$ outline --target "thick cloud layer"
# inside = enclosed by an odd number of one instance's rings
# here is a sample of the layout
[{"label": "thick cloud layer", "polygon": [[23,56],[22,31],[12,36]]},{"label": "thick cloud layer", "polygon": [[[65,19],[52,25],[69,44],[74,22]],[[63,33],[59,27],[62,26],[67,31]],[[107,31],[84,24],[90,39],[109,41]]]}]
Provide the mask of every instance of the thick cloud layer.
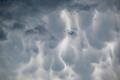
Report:
[{"label": "thick cloud layer", "polygon": [[86,0],[0,0],[0,80],[120,80],[120,34],[120,0],[90,0],[92,1]]}]

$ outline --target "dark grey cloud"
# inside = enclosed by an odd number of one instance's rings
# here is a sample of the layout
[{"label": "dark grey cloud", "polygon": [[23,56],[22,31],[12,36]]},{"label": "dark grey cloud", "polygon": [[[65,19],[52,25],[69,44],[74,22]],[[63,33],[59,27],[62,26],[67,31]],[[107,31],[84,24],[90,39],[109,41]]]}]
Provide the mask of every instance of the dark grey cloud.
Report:
[{"label": "dark grey cloud", "polygon": [[120,10],[120,1],[118,0],[114,0],[114,5],[116,5],[117,10]]},{"label": "dark grey cloud", "polygon": [[37,30],[35,31],[42,35],[43,34],[49,33],[48,32],[48,31],[45,26],[40,25],[38,26],[33,29]]},{"label": "dark grey cloud", "polygon": [[[120,31],[119,23],[120,19],[119,18],[119,0],[94,0],[90,1],[86,0],[11,0],[13,1],[7,0],[0,0],[0,80],[33,80],[31,79],[40,80],[60,80],[58,79],[67,80],[97,80],[98,78],[101,80],[119,80],[120,71],[119,66],[120,59],[119,50],[120,46],[119,41],[119,29]],[[61,15],[64,10],[63,18],[67,21],[61,20]],[[116,46],[112,45],[111,46],[112,42],[117,42]],[[68,26],[71,30],[67,30]],[[113,47],[113,52],[111,51]],[[61,78],[60,76],[64,76]],[[13,78],[17,77],[17,79]]]},{"label": "dark grey cloud", "polygon": [[3,41],[7,39],[7,33],[3,30],[5,29],[0,28],[0,41]]},{"label": "dark grey cloud", "polygon": [[[29,35],[30,34],[34,34],[45,35],[49,33],[48,28],[47,30],[46,26],[42,25],[37,25],[37,26],[31,29],[26,30],[25,32],[26,36],[28,34]],[[19,27],[18,25],[17,27]]]},{"label": "dark grey cloud", "polygon": [[115,58],[119,65],[120,65],[120,47],[119,43],[120,45],[119,38],[116,46],[115,47],[115,51],[114,49],[115,57],[117,58]]},{"label": "dark grey cloud", "polygon": [[25,25],[19,22],[15,22],[17,23],[14,23],[11,29],[14,30],[20,30],[25,29]]},{"label": "dark grey cloud", "polygon": [[49,1],[47,0],[35,0],[37,1],[29,0],[11,0],[13,1],[7,0],[1,0],[0,3],[1,4],[0,9],[0,17],[3,19],[8,19],[6,20],[10,19],[9,20],[13,19],[20,20],[21,18],[23,19],[25,17],[29,15],[32,15],[30,16],[37,14],[39,12],[40,14],[46,12],[44,13],[49,12],[50,12],[57,9],[58,8],[60,7],[58,6],[63,6],[64,4],[68,4],[68,3],[72,1],[70,0],[58,0],[60,1],[54,0]]},{"label": "dark grey cloud", "polygon": [[31,29],[27,30],[25,32],[26,35],[32,34],[35,34],[36,33],[35,30]]},{"label": "dark grey cloud", "polygon": [[12,3],[14,1],[6,0],[0,0],[0,2],[1,6],[8,5]]},{"label": "dark grey cloud", "polygon": [[73,9],[77,11],[89,11],[94,10],[97,6],[97,4],[85,4],[77,3],[75,4],[69,5],[68,8],[70,11],[72,9],[73,11]]}]

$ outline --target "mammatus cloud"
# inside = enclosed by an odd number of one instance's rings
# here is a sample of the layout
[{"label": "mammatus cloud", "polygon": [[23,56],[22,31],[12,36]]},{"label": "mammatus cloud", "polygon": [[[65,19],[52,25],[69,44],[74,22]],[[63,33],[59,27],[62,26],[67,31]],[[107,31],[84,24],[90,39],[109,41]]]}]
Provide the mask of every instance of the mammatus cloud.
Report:
[{"label": "mammatus cloud", "polygon": [[120,49],[119,51],[120,45],[120,22],[119,24],[120,18],[120,1],[118,0],[72,0],[35,0],[37,1],[31,0],[0,0],[0,80],[120,80]]}]

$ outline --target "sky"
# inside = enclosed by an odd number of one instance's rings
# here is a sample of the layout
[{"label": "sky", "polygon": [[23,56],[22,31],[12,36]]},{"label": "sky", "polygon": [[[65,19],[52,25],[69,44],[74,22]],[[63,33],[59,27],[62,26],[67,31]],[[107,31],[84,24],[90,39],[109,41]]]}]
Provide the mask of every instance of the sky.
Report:
[{"label": "sky", "polygon": [[120,80],[120,0],[0,0],[0,80]]}]

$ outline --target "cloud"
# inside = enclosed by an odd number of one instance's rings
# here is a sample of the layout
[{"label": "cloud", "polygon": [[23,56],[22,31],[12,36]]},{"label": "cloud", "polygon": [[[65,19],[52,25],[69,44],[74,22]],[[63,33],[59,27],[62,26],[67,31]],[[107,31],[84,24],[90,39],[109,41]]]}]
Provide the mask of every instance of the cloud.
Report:
[{"label": "cloud", "polygon": [[58,72],[63,70],[64,69],[64,65],[59,58],[55,57],[54,61],[53,59],[53,64],[51,68],[52,68],[53,71],[57,71]]},{"label": "cloud", "polygon": [[0,41],[3,41],[7,39],[7,32],[6,34],[2,28],[0,28]]},{"label": "cloud", "polygon": [[0,3],[0,80],[58,80],[119,80],[120,70],[119,65],[120,67],[119,61],[120,63],[119,50],[120,46],[119,45],[120,30],[119,23],[120,19],[119,12],[119,0],[112,1],[114,0],[94,0],[90,1],[86,0],[50,0],[52,1],[46,0],[15,0],[11,1],[7,0],[1,0]]},{"label": "cloud", "polygon": [[14,30],[18,30],[25,29],[25,25],[18,22],[17,22],[15,23],[14,23],[12,28],[10,29]]}]

